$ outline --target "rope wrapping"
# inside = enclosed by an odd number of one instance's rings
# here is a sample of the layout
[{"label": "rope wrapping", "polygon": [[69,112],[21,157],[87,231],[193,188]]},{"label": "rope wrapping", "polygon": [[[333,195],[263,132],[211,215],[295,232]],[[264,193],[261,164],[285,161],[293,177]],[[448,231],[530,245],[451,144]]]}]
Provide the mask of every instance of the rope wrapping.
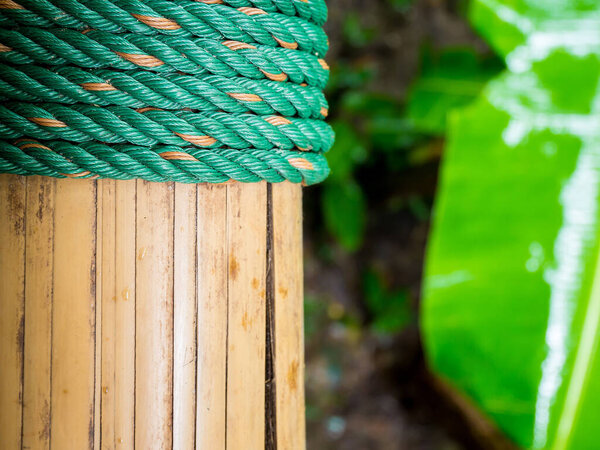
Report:
[{"label": "rope wrapping", "polygon": [[329,43],[321,27],[327,15],[324,0],[89,0],[79,2],[70,0],[0,0],[0,99],[4,100],[0,106],[0,172],[59,177],[133,179],[195,183],[282,181],[311,184],[324,180],[329,170],[323,154],[332,146],[334,135],[324,120],[329,111],[322,90],[328,78],[328,67],[323,59]]}]

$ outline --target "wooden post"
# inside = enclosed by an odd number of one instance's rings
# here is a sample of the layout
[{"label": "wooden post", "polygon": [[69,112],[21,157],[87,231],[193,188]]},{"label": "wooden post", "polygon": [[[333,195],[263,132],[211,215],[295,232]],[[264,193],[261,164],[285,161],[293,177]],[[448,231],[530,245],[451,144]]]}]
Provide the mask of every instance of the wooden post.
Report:
[{"label": "wooden post", "polygon": [[301,187],[289,183],[273,184],[189,185],[135,181],[57,179],[0,175],[0,449],[67,449],[300,449],[305,447],[304,425],[301,198]]}]

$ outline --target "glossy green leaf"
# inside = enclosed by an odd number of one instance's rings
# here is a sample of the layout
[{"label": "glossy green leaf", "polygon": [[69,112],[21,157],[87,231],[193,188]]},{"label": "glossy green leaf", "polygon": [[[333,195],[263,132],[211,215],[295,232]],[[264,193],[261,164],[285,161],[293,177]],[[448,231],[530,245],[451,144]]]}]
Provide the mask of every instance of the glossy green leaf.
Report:
[{"label": "glossy green leaf", "polygon": [[600,6],[596,0],[474,0],[470,15],[475,26],[506,59],[508,69],[486,87],[476,103],[452,115],[427,260],[422,320],[424,344],[431,367],[471,399],[521,447],[568,449],[594,449],[600,446],[600,355],[598,348],[600,337],[600,153]]}]

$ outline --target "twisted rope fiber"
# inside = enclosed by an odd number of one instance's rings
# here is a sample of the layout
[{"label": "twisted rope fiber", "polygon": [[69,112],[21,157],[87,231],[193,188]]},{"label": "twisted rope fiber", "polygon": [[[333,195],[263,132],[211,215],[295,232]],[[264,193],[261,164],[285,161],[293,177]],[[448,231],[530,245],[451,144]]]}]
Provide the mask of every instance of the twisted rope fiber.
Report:
[{"label": "twisted rope fiber", "polygon": [[0,172],[66,177],[141,178],[151,181],[209,182],[220,183],[231,179],[245,182],[286,180],[311,184],[321,181],[329,171],[323,154],[332,146],[333,131],[322,121],[329,109],[321,91],[328,78],[328,68],[322,57],[327,49],[327,39],[319,27],[326,15],[323,0],[89,0],[82,3],[64,0],[0,0],[0,23],[5,29],[0,30],[0,99],[5,100],[0,107]]},{"label": "twisted rope fiber", "polygon": [[100,69],[92,73],[72,66],[46,68],[26,65],[16,68],[0,63],[0,99],[5,100],[70,104],[79,103],[106,106],[112,105],[136,108],[152,107],[169,110],[189,108],[205,112],[254,113],[258,115],[278,115],[322,119],[328,115],[328,105],[321,91],[315,87],[276,82],[268,80],[253,80],[239,77],[231,78],[220,76],[193,76],[175,73],[165,74],[137,71],[119,71]]},{"label": "twisted rope fiber", "polygon": [[208,73],[230,77],[242,76],[253,79],[289,80],[298,84],[304,83],[320,88],[324,87],[328,79],[328,67],[323,60],[305,52],[289,49],[247,44],[229,40],[223,41],[162,35],[150,36],[127,33],[117,34],[94,30],[85,33],[67,29],[44,29],[25,27],[12,30],[0,30],[0,43],[3,47],[0,53],[0,62],[15,64],[73,65],[88,68],[144,69],[160,72],[180,72],[197,75]]},{"label": "twisted rope fiber", "polygon": [[184,110],[175,112],[152,109],[134,110],[126,107],[112,106],[103,108],[91,105],[78,104],[70,106],[54,104],[34,104],[14,102],[8,102],[0,106],[0,139],[28,137],[39,139],[62,139],[75,142],[83,142],[95,140],[108,143],[136,143],[142,145],[168,144],[185,146],[191,144],[203,147],[228,147],[237,149],[254,148],[266,150],[275,147],[289,150],[296,149],[319,152],[327,151],[333,143],[333,132],[323,121],[294,118],[289,119],[278,116],[258,116],[249,114],[199,113]]},{"label": "twisted rope fiber", "polygon": [[47,0],[29,0],[22,3],[26,8],[12,1],[0,1],[0,26],[27,26],[47,28],[55,25],[80,31],[90,28],[115,33],[129,32],[146,35],[163,34],[178,36],[192,36],[219,40],[224,38],[237,41],[296,49],[322,56],[327,52],[328,43],[324,31],[318,26],[297,17],[274,13],[270,14],[258,8],[243,7],[237,9],[217,4],[209,5],[192,0],[129,0],[125,2],[121,0],[86,0],[85,5],[77,2],[61,2],[60,11]]},{"label": "twisted rope fiber", "polygon": [[13,144],[0,140],[0,173],[6,172],[24,175],[41,175],[54,177],[131,179],[138,178],[156,182],[173,181],[188,183],[223,183],[230,179],[245,182],[257,182],[263,180],[270,182],[280,182],[286,180],[297,183],[313,184],[322,180],[322,174],[328,170],[325,158],[320,154],[273,149],[268,151],[253,149],[242,151],[230,149],[218,149],[210,150],[172,146],[143,147],[131,145],[110,146],[95,142],[78,145],[62,141],[51,141],[43,144],[34,140],[24,139]]},{"label": "twisted rope fiber", "polygon": [[[0,0],[0,8],[4,9],[11,18],[25,17],[24,21],[33,18],[42,17],[51,22],[55,22],[59,26],[68,28],[79,27],[87,20],[80,17],[89,16],[90,0],[85,1],[85,5],[71,5],[71,0],[56,1],[36,0]],[[325,22],[327,17],[327,11],[325,0],[193,0],[199,3],[213,6],[218,5],[226,5],[235,9],[246,8],[256,8],[269,13],[280,13],[286,16],[300,18],[313,23],[318,26],[322,26]],[[106,10],[113,9],[109,5],[101,8],[102,14],[107,14]],[[118,2],[120,7],[123,2]],[[8,10],[16,10],[15,13]]]}]

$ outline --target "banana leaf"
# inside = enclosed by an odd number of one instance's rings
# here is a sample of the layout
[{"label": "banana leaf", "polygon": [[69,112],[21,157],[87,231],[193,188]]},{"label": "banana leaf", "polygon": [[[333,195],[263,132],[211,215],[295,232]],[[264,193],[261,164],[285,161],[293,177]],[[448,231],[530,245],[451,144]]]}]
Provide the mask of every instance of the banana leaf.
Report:
[{"label": "banana leaf", "polygon": [[600,448],[600,273],[600,66],[600,3],[596,0],[473,0],[469,20],[506,62],[507,70],[489,83],[474,104],[450,113],[448,144],[445,152],[426,264],[421,321],[425,351],[431,368],[470,399],[518,445],[525,448],[584,449]]}]

